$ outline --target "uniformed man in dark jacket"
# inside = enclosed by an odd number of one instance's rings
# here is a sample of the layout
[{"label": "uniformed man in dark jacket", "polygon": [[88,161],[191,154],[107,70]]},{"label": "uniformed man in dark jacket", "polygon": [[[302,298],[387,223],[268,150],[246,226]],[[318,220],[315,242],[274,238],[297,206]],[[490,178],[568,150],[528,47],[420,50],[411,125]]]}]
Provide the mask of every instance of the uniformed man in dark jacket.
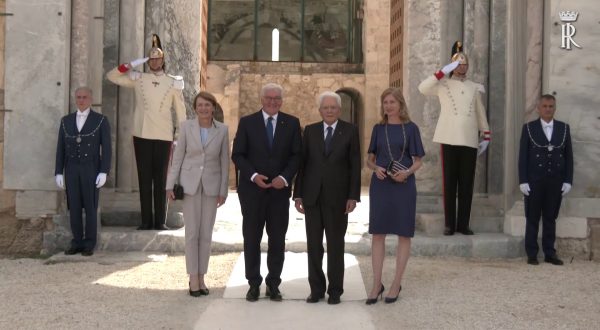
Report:
[{"label": "uniformed man in dark jacket", "polygon": [[[110,126],[106,116],[91,110],[92,98],[92,90],[86,87],[79,87],[75,92],[77,111],[64,116],[61,120],[59,130],[56,155],[55,177],[57,185],[61,188],[66,189],[71,228],[73,236],[70,248],[64,254],[71,255],[81,252],[83,256],[91,256],[96,245],[97,233],[97,211],[99,192],[99,188],[105,184],[111,161],[111,145]],[[85,209],[85,227],[83,223],[82,210]]]},{"label": "uniformed man in dark jacket", "polygon": [[538,265],[537,255],[539,249],[537,241],[540,216],[543,223],[542,246],[546,262],[556,265],[564,264],[557,256],[554,248],[556,223],[562,199],[571,189],[573,180],[573,157],[569,124],[553,119],[556,108],[555,96],[549,95],[543,95],[539,100],[537,108],[540,118],[527,123],[523,126],[520,143],[519,162],[519,177],[520,189],[524,195],[526,223],[525,246],[528,257],[528,264]]}]

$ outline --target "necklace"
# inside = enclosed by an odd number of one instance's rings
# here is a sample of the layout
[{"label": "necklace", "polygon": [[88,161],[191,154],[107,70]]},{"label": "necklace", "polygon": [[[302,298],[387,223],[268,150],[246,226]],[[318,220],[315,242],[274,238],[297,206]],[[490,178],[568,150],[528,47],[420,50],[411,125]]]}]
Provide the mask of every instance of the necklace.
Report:
[{"label": "necklace", "polygon": [[541,145],[536,142],[533,138],[530,131],[529,123],[526,124],[526,125],[530,141],[537,147],[540,148],[547,148],[548,152],[552,152],[554,148],[562,148],[565,142],[566,136],[566,127],[564,128],[562,141],[560,145],[556,146],[552,145],[549,140],[548,145]]},{"label": "necklace", "polygon": [[75,135],[69,135],[66,129],[64,122],[64,120],[61,120],[61,125],[63,129],[66,138],[75,138],[75,140],[78,144],[81,143],[83,137],[93,136],[99,128],[101,125],[105,117],[103,115],[97,127],[91,132],[87,134],[82,134],[78,133],[75,137]]}]

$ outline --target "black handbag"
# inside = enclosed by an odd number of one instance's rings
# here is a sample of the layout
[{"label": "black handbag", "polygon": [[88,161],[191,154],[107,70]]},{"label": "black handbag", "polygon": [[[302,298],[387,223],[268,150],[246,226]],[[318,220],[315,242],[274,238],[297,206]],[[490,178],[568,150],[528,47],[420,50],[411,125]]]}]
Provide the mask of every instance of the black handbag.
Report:
[{"label": "black handbag", "polygon": [[402,124],[403,141],[403,145],[401,155],[398,160],[394,160],[390,145],[387,127],[387,123],[385,126],[385,131],[387,147],[389,156],[391,160],[386,169],[386,173],[389,175],[395,175],[399,171],[408,171],[408,167],[407,167],[401,163],[402,158],[403,160],[404,153],[406,146],[406,135],[404,127],[404,124]]},{"label": "black handbag", "polygon": [[184,197],[184,191],[183,186],[180,186],[182,185],[176,183],[175,185],[174,183],[173,191],[175,198],[173,199],[178,200],[182,200]]}]

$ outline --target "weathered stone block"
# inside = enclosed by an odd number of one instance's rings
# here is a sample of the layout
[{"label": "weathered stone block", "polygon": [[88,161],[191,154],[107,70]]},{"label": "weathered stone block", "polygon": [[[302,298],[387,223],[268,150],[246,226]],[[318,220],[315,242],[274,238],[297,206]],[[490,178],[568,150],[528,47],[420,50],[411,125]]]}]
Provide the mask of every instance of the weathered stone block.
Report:
[{"label": "weathered stone block", "polygon": [[557,237],[564,238],[587,238],[589,233],[587,218],[571,217],[559,217],[557,221],[556,228],[556,233]]},{"label": "weathered stone block", "polygon": [[7,251],[9,254],[18,255],[24,254],[31,255],[37,255],[40,253],[42,246],[42,237],[45,226],[45,219],[41,218],[37,218],[29,220],[23,220],[19,222],[20,226],[11,245],[10,246]]},{"label": "weathered stone block", "polygon": [[56,214],[58,209],[59,203],[58,194],[65,193],[62,191],[58,192],[50,191],[18,191],[16,197],[16,214],[17,218],[25,219],[29,218],[48,217],[46,216]]},{"label": "weathered stone block", "polygon": [[2,212],[4,213],[0,213],[0,251],[7,251],[12,244],[19,230],[20,226],[20,222],[14,215],[7,212]]},{"label": "weathered stone block", "polygon": [[420,231],[429,236],[438,236],[442,235],[445,227],[444,221],[444,215],[437,213],[423,213],[417,215],[416,230]]}]

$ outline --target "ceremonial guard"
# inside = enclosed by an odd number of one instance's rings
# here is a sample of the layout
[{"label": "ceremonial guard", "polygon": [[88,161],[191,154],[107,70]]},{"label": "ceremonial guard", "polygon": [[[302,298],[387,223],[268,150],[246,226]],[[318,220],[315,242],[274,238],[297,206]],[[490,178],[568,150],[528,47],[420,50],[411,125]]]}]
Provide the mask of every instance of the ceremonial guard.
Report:
[{"label": "ceremonial guard", "polygon": [[[71,228],[73,236],[70,247],[64,254],[71,255],[81,252],[85,256],[92,256],[97,240],[97,211],[99,195],[99,188],[105,184],[111,161],[111,137],[108,119],[103,115],[94,111],[90,108],[92,101],[92,91],[86,87],[80,87],[75,92],[77,111],[63,117],[60,123],[56,153],[55,174],[56,184],[64,190],[66,184],[67,204],[69,211]],[[85,208],[85,226],[83,222],[82,212]]]},{"label": "ceremonial guard", "polygon": [[562,198],[571,190],[573,179],[573,156],[569,124],[554,119],[555,107],[555,97],[551,95],[543,95],[539,100],[537,108],[540,118],[525,124],[522,129],[519,154],[519,177],[520,189],[524,195],[525,213],[526,218],[525,247],[528,258],[528,264],[539,265],[537,258],[539,248],[537,240],[540,217],[543,223],[542,245],[544,256],[544,261],[556,265],[563,265],[562,261],[558,258],[554,247],[556,222],[560,209]]},{"label": "ceremonial guard", "polygon": [[[441,109],[434,135],[433,141],[441,144],[441,151],[443,174],[444,208],[445,214],[445,227],[444,235],[453,235],[456,230],[465,235],[472,235],[473,233],[469,226],[476,162],[477,156],[485,151],[490,141],[490,133],[481,94],[485,92],[484,87],[466,78],[468,67],[468,59],[462,48],[462,43],[458,40],[452,47],[452,62],[425,80],[417,87],[422,94],[439,98]],[[458,213],[456,209],[456,201],[458,191]]]},{"label": "ceremonial guard", "polygon": [[[166,195],[165,188],[167,172],[172,143],[175,137],[175,129],[171,109],[174,108],[176,116],[176,125],[186,119],[186,112],[183,97],[184,82],[182,77],[164,74],[164,54],[158,37],[155,33],[152,38],[152,47],[149,53],[149,57],[135,60],[130,63],[121,65],[107,73],[107,77],[110,81],[120,86],[135,89],[135,100],[133,138],[139,183],[142,223],[138,230],[145,230],[154,229],[161,230],[168,229],[165,224],[166,218]],[[147,62],[151,73],[146,73],[132,70],[132,68]]]}]

